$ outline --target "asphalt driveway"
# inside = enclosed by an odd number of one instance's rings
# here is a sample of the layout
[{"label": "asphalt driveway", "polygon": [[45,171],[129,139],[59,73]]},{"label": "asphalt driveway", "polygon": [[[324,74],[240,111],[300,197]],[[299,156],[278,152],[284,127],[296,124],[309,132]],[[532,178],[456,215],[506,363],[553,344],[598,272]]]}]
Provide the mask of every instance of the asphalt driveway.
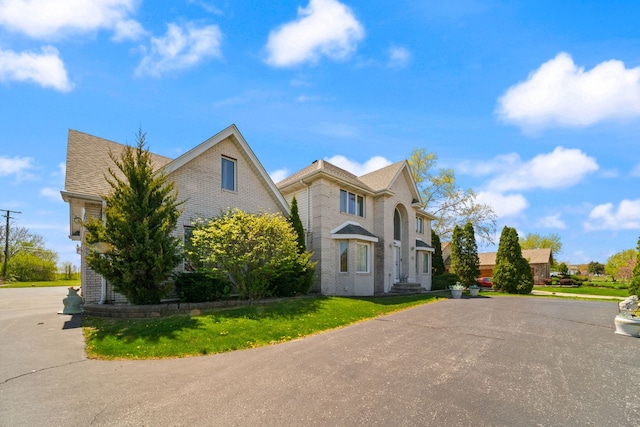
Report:
[{"label": "asphalt driveway", "polygon": [[127,425],[169,426],[186,425],[309,425],[558,426],[640,426],[640,339],[614,335],[613,318],[617,312],[617,303],[512,297],[446,300],[292,342],[256,349],[187,359],[115,362],[87,360],[83,352],[82,335],[75,318],[54,314],[61,309],[66,288],[0,290],[0,426]]}]

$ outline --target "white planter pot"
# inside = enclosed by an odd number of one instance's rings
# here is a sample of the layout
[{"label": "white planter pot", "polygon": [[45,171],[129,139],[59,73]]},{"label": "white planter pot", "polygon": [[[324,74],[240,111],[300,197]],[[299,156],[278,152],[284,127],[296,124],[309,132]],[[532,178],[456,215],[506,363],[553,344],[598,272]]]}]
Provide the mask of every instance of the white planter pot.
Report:
[{"label": "white planter pot", "polygon": [[452,289],[450,290],[452,298],[456,299],[460,299],[462,295],[463,290],[456,290]]},{"label": "white planter pot", "polygon": [[469,288],[471,298],[472,297],[477,297],[479,294],[479,288],[473,289],[475,288]]},{"label": "white planter pot", "polygon": [[614,320],[616,330],[615,331],[616,334],[635,337],[640,337],[640,318],[630,318],[624,317],[617,315]]}]

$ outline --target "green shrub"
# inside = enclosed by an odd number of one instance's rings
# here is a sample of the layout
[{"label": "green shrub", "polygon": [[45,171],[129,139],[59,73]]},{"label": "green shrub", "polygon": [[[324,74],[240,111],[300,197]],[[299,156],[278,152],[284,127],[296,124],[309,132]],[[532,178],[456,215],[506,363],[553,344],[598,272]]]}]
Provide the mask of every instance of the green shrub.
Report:
[{"label": "green shrub", "polygon": [[461,280],[458,275],[451,273],[443,273],[442,275],[436,276],[432,278],[432,285],[431,290],[444,290],[449,289],[449,286],[453,285]]},{"label": "green shrub", "polygon": [[230,292],[229,282],[221,278],[212,277],[204,273],[192,272],[194,273],[180,273],[176,276],[175,285],[176,293],[182,302],[206,302],[219,300],[228,297]]},{"label": "green shrub", "polygon": [[307,265],[295,264],[289,269],[279,271],[271,278],[270,282],[271,294],[276,297],[288,297],[300,294],[307,294],[314,280],[315,270],[315,264],[308,263]]},{"label": "green shrub", "polygon": [[298,235],[287,219],[279,213],[273,214],[266,213],[256,214],[246,213],[237,209],[232,209],[218,217],[202,222],[192,231],[190,249],[187,254],[194,265],[201,265],[199,269],[213,275],[227,277],[237,293],[244,299],[257,299],[278,294],[292,294],[307,291],[307,276],[312,276],[315,263],[310,261],[311,252],[299,252]]},{"label": "green shrub", "polygon": [[559,285],[562,286],[575,286],[576,284],[576,283],[573,279],[569,278],[563,278],[559,280]]}]

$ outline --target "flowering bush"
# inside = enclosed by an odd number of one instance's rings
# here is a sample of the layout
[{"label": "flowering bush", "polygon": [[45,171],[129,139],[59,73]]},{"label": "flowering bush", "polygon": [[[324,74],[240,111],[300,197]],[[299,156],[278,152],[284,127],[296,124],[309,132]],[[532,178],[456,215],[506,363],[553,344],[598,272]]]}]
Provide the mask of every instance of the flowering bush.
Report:
[{"label": "flowering bush", "polygon": [[452,290],[463,290],[465,289],[463,285],[459,282],[457,282],[453,285],[449,286],[449,289]]}]

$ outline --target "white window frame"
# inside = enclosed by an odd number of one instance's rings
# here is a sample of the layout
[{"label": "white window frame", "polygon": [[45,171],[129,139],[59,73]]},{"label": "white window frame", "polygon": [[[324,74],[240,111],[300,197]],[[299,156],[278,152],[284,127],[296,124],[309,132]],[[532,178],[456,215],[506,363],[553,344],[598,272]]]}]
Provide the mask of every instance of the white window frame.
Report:
[{"label": "white window frame", "polygon": [[[237,192],[237,162],[235,159],[225,156],[221,156],[221,188],[226,191]],[[226,182],[225,181],[225,162],[229,162],[233,167],[233,173],[232,184],[233,188],[229,188],[225,187]]]},{"label": "white window frame", "polygon": [[416,232],[420,234],[424,234],[424,219],[421,217],[416,217]]},{"label": "white window frame", "polygon": [[425,251],[424,250],[423,254],[422,273],[425,274],[429,274],[431,271],[431,263],[430,261],[431,257],[429,256],[429,252]]},{"label": "white window frame", "polygon": [[[357,242],[356,245],[356,273],[370,273],[370,244]],[[361,257],[361,250],[364,250],[364,260]],[[363,270],[361,265],[361,261],[364,261],[365,264]]]},{"label": "white window frame", "polygon": [[[338,248],[338,271],[341,273],[349,273],[349,241],[340,241]],[[343,256],[344,254],[345,261],[343,266]],[[344,266],[344,271],[343,269]]]}]

